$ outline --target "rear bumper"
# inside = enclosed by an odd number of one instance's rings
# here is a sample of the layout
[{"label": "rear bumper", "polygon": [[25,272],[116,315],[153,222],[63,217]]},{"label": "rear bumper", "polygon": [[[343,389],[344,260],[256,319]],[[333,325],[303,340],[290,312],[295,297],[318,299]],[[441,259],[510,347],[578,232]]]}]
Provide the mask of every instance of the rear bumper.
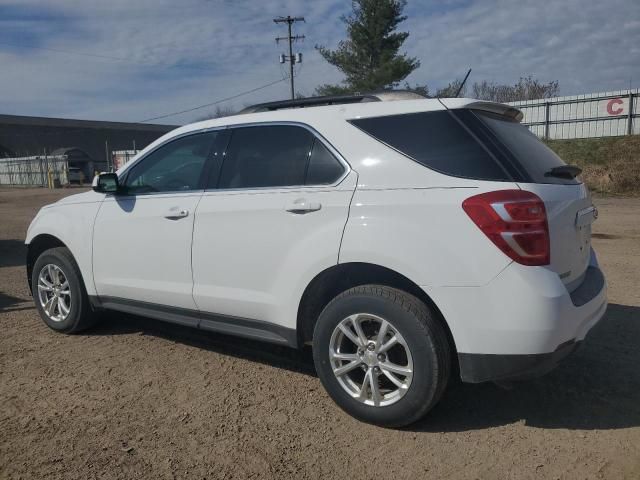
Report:
[{"label": "rear bumper", "polygon": [[528,267],[513,263],[487,285],[476,287],[456,287],[424,288],[441,311],[450,328],[458,353],[462,380],[474,383],[491,380],[509,380],[537,376],[550,370],[569,354],[603,316],[607,307],[606,282],[597,262],[593,253],[582,284],[570,294],[555,272],[543,267]]},{"label": "rear bumper", "polygon": [[460,374],[463,381],[470,383],[479,383],[487,381],[501,381],[524,380],[537,377],[546,374],[557,366],[559,362],[572,353],[581,343],[571,341],[559,346],[554,352],[539,354],[517,355],[506,355],[474,354],[462,353],[458,355]]}]

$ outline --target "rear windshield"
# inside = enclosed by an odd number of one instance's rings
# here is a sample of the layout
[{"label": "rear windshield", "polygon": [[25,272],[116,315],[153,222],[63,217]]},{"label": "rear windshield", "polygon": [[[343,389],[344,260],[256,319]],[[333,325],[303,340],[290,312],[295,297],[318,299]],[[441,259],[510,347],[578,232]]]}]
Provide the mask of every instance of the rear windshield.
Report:
[{"label": "rear windshield", "polygon": [[524,126],[510,118],[484,112],[461,109],[461,110],[425,112],[351,120],[351,123],[375,138],[425,166],[448,175],[466,178],[497,181],[511,181],[531,183],[546,183],[577,184],[578,180],[544,176],[551,168],[566,165],[559,157]]},{"label": "rear windshield", "polygon": [[486,125],[508,151],[507,155],[513,156],[512,161],[516,161],[520,167],[525,170],[532,183],[578,184],[579,180],[568,178],[560,178],[546,175],[552,168],[567,165],[561,158],[526,127],[518,122],[507,117],[476,111],[475,115]]}]

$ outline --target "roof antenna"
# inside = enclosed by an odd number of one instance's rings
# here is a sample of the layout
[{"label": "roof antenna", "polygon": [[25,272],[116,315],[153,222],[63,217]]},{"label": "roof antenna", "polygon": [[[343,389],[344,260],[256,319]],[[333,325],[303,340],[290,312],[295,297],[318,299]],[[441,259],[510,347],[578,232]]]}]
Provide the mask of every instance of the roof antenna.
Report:
[{"label": "roof antenna", "polygon": [[455,96],[455,98],[457,98],[461,92],[472,70],[473,69],[469,69],[464,78]]}]

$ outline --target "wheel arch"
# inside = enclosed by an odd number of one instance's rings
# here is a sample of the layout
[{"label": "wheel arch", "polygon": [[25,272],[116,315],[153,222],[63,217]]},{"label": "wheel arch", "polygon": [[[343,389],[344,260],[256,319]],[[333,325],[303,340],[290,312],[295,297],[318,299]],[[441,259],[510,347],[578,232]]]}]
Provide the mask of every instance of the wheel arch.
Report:
[{"label": "wheel arch", "polygon": [[402,290],[417,297],[430,307],[445,330],[452,352],[452,359],[457,366],[457,351],[454,339],[448,324],[438,307],[425,291],[414,282],[405,276],[389,268],[370,263],[352,262],[334,265],[317,274],[306,288],[300,300],[297,318],[297,333],[299,346],[312,341],[314,327],[319,315],[327,304],[339,294],[353,287],[368,284],[384,285]]},{"label": "wheel arch", "polygon": [[49,234],[39,234],[32,239],[27,246],[26,266],[27,272],[27,279],[30,291],[32,291],[32,280],[33,266],[40,255],[45,251],[51,248],[62,247],[68,248],[66,244],[56,236]]}]

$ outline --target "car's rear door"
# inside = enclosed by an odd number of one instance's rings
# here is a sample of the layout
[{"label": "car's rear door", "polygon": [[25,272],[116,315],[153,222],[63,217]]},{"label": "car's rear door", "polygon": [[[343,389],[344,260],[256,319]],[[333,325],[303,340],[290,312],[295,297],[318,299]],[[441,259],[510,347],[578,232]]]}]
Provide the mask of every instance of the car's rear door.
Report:
[{"label": "car's rear door", "polygon": [[93,266],[96,289],[102,303],[114,309],[124,304],[149,308],[162,305],[197,311],[192,295],[191,244],[195,209],[203,193],[208,162],[216,139],[220,134],[216,131],[195,133],[178,138],[163,145],[143,158],[124,173],[122,193],[108,196],[103,203],[95,220],[93,250]]},{"label": "car's rear door", "polygon": [[341,237],[348,214],[349,205],[356,182],[356,175],[327,142],[309,129],[302,126],[265,124],[233,128],[224,159],[214,173],[197,209],[193,240],[194,298],[203,315],[201,327],[208,328],[207,312],[218,314],[215,321],[220,321],[220,316],[231,316],[246,327],[246,319],[264,321],[294,329],[299,299],[304,289],[317,273],[337,263]]}]

